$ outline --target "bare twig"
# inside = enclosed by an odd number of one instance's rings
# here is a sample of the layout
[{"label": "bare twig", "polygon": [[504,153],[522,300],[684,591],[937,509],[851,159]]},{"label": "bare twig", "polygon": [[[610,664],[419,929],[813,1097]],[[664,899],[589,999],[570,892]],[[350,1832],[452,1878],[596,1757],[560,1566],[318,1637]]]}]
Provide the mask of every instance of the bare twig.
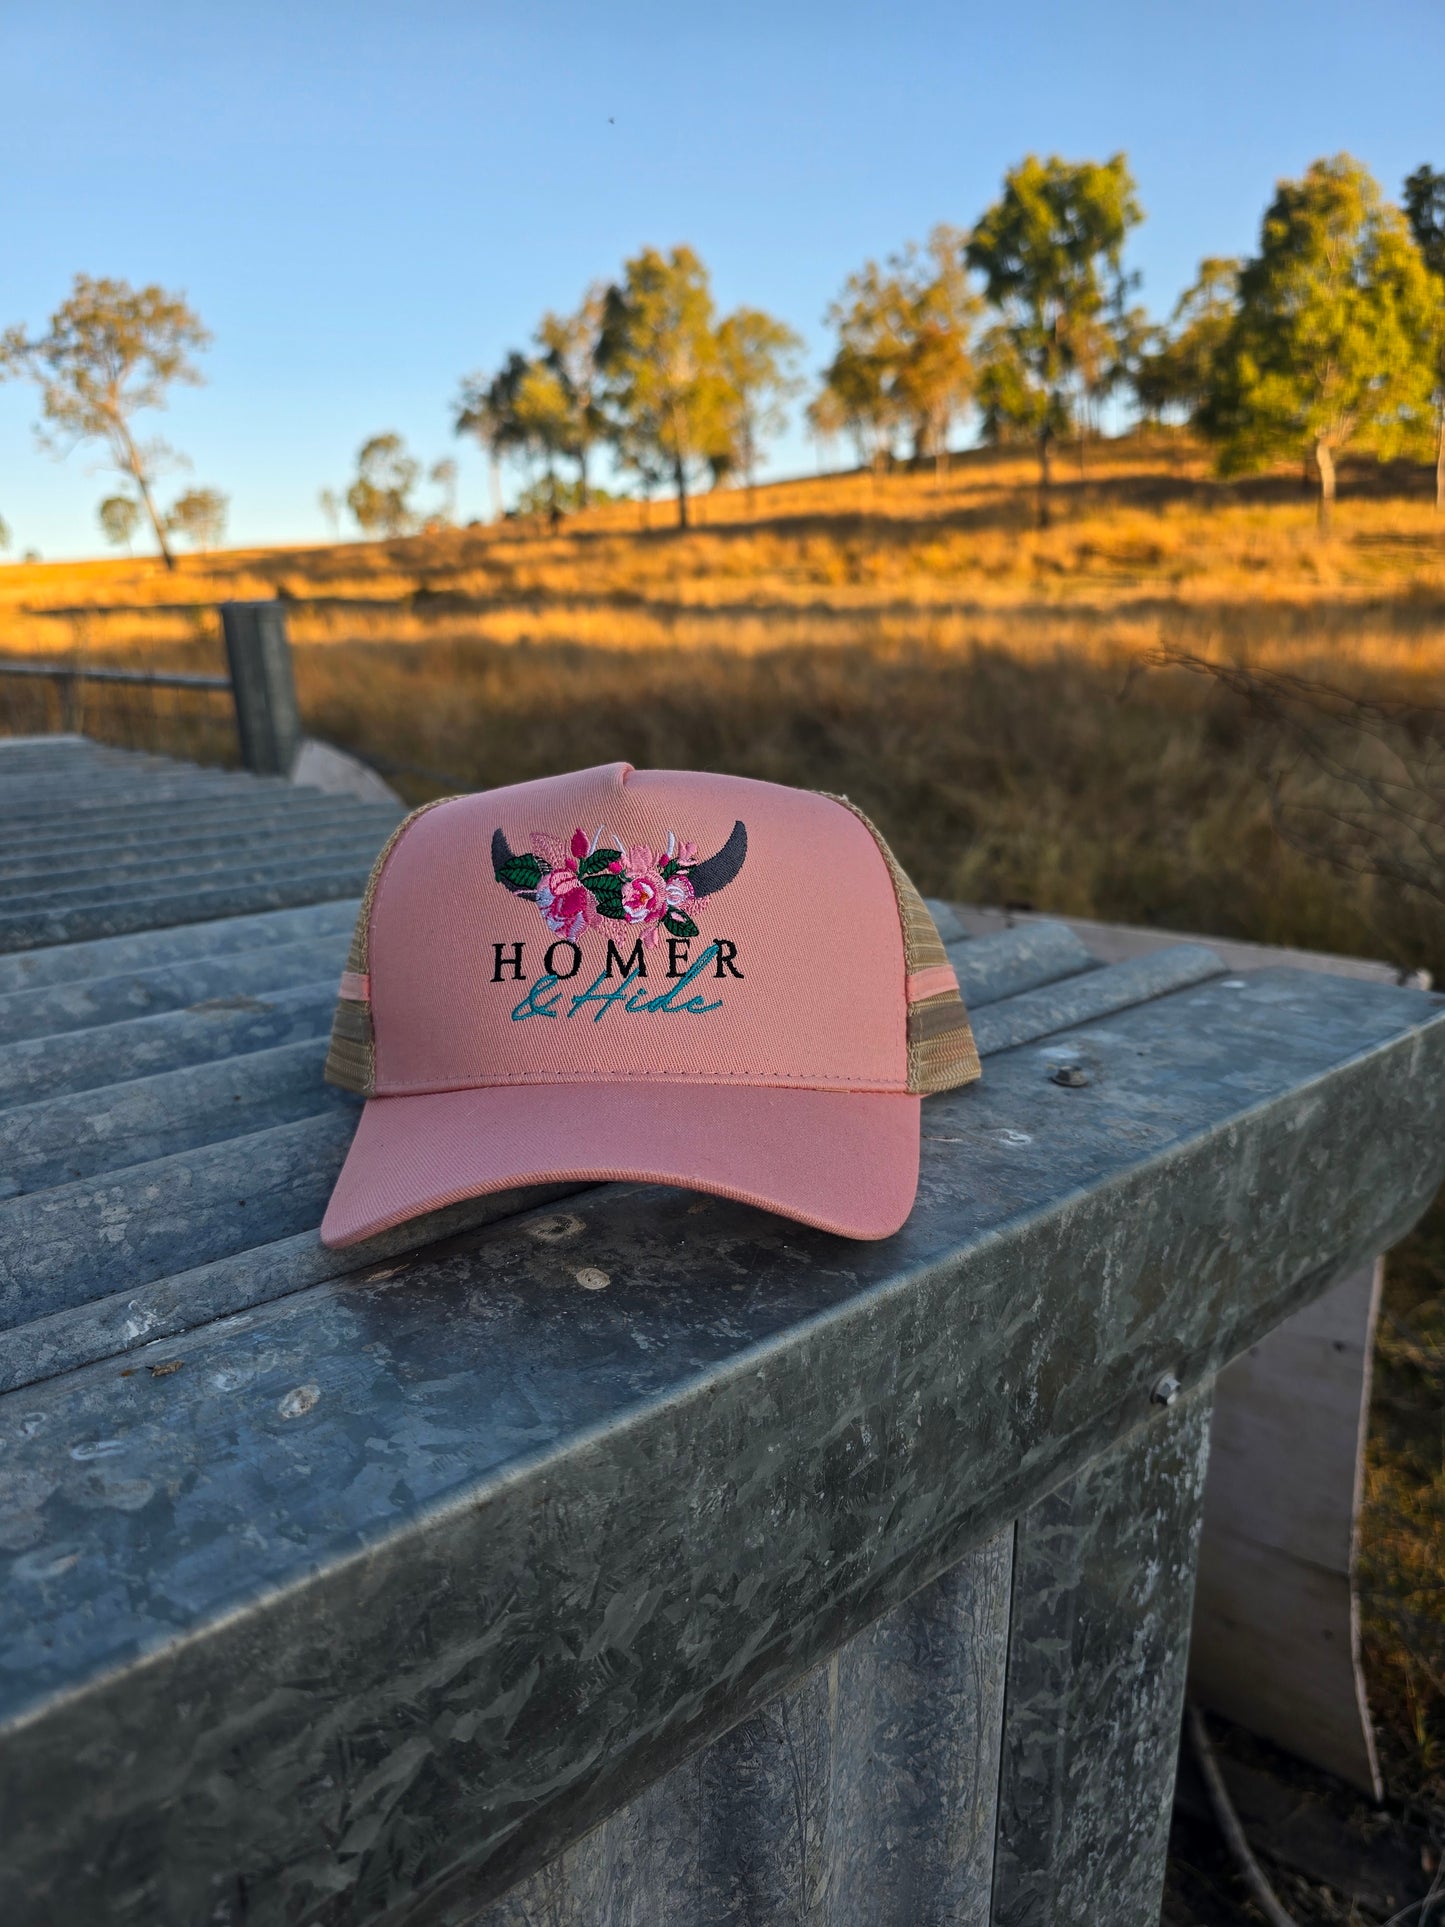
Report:
[{"label": "bare twig", "polygon": [[1362,695],[1318,679],[1212,660],[1178,648],[1164,648],[1152,656],[1153,664],[1204,676],[1233,696],[1266,729],[1261,741],[1267,757],[1261,773],[1275,830],[1283,841],[1342,875],[1371,879],[1437,905],[1445,903],[1445,708],[1432,704]]},{"label": "bare twig", "polygon": [[1412,1914],[1419,1927],[1428,1927],[1434,1901],[1439,1896],[1445,1876],[1445,1856],[1441,1857],[1433,1876],[1430,1888],[1422,1900],[1409,1903],[1383,1923],[1383,1927],[1402,1927]]},{"label": "bare twig", "polygon": [[1297,1927],[1295,1920],[1281,1905],[1251,1849],[1228,1793],[1200,1710],[1191,1702],[1186,1712],[1191,1743],[1220,1830],[1252,1898],[1272,1927]]}]

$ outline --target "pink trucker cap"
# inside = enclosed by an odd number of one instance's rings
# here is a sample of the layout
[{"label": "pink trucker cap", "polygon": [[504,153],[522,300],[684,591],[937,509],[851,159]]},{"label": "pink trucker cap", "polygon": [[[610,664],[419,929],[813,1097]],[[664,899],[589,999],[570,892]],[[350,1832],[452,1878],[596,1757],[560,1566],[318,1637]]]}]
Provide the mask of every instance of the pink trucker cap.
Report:
[{"label": "pink trucker cap", "polygon": [[368,1098],[321,1227],[325,1243],[342,1247],[450,1203],[530,1183],[631,1179],[681,1185],[752,1203],[828,1230],[867,1240],[896,1232],[910,1212],[918,1182],[921,1096],[976,1079],[980,1065],[955,975],[926,907],[871,824],[846,800],[737,777],[639,770],[622,763],[429,804],[400,825],[376,861],[362,902],[335,1019],[326,1077]]}]

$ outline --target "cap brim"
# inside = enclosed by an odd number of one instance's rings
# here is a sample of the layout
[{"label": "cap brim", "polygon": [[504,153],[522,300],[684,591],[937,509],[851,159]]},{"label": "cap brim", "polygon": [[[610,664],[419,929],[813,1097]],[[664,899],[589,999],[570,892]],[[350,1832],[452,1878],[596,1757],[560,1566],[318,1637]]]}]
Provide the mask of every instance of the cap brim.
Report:
[{"label": "cap brim", "polygon": [[368,1100],[320,1230],[327,1246],[348,1246],[443,1206],[519,1186],[570,1181],[639,1181],[678,1185],[746,1202],[854,1239],[880,1239],[901,1228],[914,1202],[919,1172],[920,1098],[909,1094],[834,1092],[749,1086],[617,1083],[494,1087]]}]

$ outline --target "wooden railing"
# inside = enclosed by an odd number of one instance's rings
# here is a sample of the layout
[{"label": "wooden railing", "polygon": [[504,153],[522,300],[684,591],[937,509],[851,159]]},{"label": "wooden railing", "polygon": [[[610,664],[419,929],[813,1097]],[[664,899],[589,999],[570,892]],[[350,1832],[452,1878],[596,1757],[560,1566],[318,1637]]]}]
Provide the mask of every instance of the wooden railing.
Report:
[{"label": "wooden railing", "polygon": [[84,733],[126,747],[179,755],[203,763],[235,764],[262,775],[289,775],[303,738],[292,672],[284,606],[277,600],[220,604],[228,674],[206,674],[163,668],[106,667],[78,658],[47,661],[0,655],[0,736]]}]

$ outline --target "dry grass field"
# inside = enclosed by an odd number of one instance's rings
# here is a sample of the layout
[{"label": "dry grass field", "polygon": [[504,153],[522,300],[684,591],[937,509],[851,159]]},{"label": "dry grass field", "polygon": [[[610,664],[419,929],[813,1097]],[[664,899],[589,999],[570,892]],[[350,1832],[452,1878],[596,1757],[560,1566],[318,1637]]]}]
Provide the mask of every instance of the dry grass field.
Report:
[{"label": "dry grass field", "polygon": [[[995,450],[958,457],[949,474],[847,475],[703,497],[694,530],[673,530],[671,503],[601,507],[552,530],[512,523],[381,543],[189,556],[172,576],[149,558],[0,568],[0,651],[207,666],[220,660],[215,602],[226,597],[285,597],[308,727],[378,762],[412,798],[624,757],[639,765],[713,767],[848,792],[876,818],[924,889],[944,895],[1383,957],[1445,980],[1445,535],[1424,470],[1345,468],[1334,539],[1318,540],[1312,498],[1298,475],[1224,486],[1182,433],[1096,445],[1059,461],[1054,525],[1038,531],[1028,456]],[[1445,1814],[1445,1215],[1439,1212],[1394,1264],[1379,1354],[1365,1566],[1369,1662],[1395,1789]]]},{"label": "dry grass field", "polygon": [[702,497],[694,530],[674,530],[671,503],[601,507],[551,530],[514,523],[375,543],[187,557],[173,576],[149,558],[0,568],[0,649],[101,660],[141,657],[199,666],[218,659],[217,600],[280,594],[288,604],[302,698],[312,728],[381,763],[415,797],[603,760],[718,767],[847,790],[877,817],[925,886],[940,893],[1372,954],[1445,975],[1445,915],[1428,890],[1383,888],[1372,874],[1331,874],[1320,854],[1361,871],[1360,852],[1313,828],[1302,849],[1280,836],[1282,767],[1297,804],[1319,775],[1284,723],[1199,674],[1159,666],[1161,651],[1331,684],[1405,706],[1375,764],[1422,740],[1430,752],[1445,673],[1445,535],[1422,470],[1346,472],[1336,539],[1318,541],[1311,497],[1297,476],[1224,486],[1182,433],[1097,445],[1061,461],[1054,526],[1035,529],[1031,461],[1024,452],[984,451],[957,458],[948,476],[850,474]]},{"label": "dry grass field", "polygon": [[1423,472],[1366,467],[1346,475],[1338,539],[1317,541],[1311,492],[1293,476],[1220,485],[1188,436],[1161,432],[1088,447],[1083,476],[1073,454],[1059,460],[1055,526],[1035,529],[1031,456],[995,449],[956,457],[947,476],[851,474],[715,493],[695,501],[696,528],[676,531],[671,502],[611,505],[569,518],[556,532],[520,521],[383,542],[189,556],[169,576],[149,557],[0,568],[0,647],[45,650],[194,641],[221,596],[279,595],[289,600],[296,643],[493,641],[760,654],[796,646],[999,646],[1025,658],[1067,650],[1094,661],[1176,640],[1197,648],[1262,651],[1275,663],[1309,661],[1343,647],[1362,665],[1411,670],[1438,639],[1445,596],[1445,552]]}]

